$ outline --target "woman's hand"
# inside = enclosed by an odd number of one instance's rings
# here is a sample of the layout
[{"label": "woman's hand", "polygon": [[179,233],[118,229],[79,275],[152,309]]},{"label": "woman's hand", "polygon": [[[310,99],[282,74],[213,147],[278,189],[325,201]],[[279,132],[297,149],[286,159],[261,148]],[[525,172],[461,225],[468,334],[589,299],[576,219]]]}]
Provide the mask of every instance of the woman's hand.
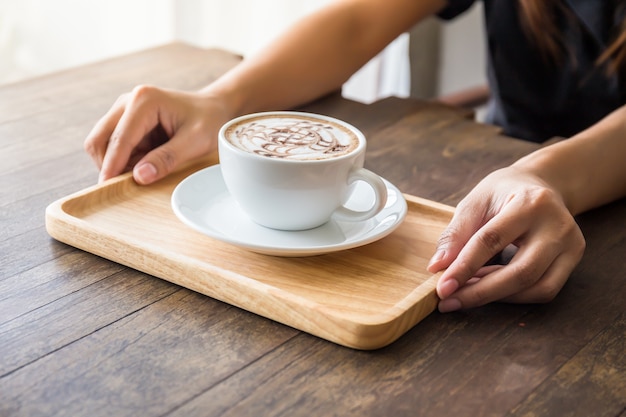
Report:
[{"label": "woman's hand", "polygon": [[100,170],[100,182],[131,169],[137,183],[147,184],[162,178],[185,162],[214,150],[217,142],[217,132],[224,123],[237,115],[261,111],[294,108],[336,90],[356,71],[394,39],[413,25],[445,7],[446,0],[344,0],[330,3],[293,24],[290,29],[253,56],[244,60],[208,86],[201,93],[186,93],[145,86],[137,87],[132,93],[122,96],[97,124],[85,140],[85,148]]},{"label": "woman's hand", "polygon": [[162,178],[183,164],[208,153],[216,148],[218,129],[230,118],[218,99],[199,93],[189,93],[146,86],[138,86],[130,93],[122,95],[98,122],[89,134],[84,143],[85,149],[100,170],[99,181],[103,181],[132,169],[135,180],[141,184],[148,184]]},{"label": "woman's hand", "polygon": [[[440,238],[437,250],[430,263],[428,270],[434,272],[447,268],[441,276],[437,286],[437,293],[440,298],[439,311],[446,312],[474,307],[498,300],[517,303],[535,303],[548,302],[556,296],[581,258],[585,247],[583,235],[558,192],[539,177],[514,165],[494,172],[481,181],[459,204],[451,222]],[[491,259],[512,244],[517,250],[509,264],[498,266],[483,266]]]}]

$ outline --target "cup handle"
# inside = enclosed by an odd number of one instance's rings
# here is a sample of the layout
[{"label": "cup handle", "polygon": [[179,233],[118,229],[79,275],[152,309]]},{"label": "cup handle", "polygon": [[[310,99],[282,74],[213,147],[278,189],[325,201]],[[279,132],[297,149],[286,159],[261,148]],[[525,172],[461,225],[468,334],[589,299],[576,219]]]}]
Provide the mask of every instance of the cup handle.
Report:
[{"label": "cup handle", "polygon": [[358,211],[350,209],[344,206],[339,207],[333,214],[336,220],[345,221],[364,221],[376,215],[385,207],[387,200],[387,188],[380,176],[364,168],[355,168],[350,173],[347,180],[349,185],[357,181],[364,181],[372,188],[375,194],[375,200],[373,205],[370,209],[363,211]]}]

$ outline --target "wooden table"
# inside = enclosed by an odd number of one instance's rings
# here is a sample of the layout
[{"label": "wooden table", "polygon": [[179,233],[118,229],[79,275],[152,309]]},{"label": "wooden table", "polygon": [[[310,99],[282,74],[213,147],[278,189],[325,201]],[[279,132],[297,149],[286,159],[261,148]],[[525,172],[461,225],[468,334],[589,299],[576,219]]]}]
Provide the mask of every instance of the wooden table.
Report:
[{"label": "wooden table", "polygon": [[[44,209],[52,201],[96,183],[98,173],[81,147],[85,135],[118,96],[140,82],[190,90],[205,85],[239,61],[238,57],[225,52],[174,44],[0,88],[0,416],[210,416],[214,415],[365,416],[626,416],[626,201],[620,201],[584,215],[579,220],[589,245],[584,258],[557,299],[548,305],[492,305],[453,314],[433,313],[394,343],[377,351],[362,351],[345,348],[52,240],[44,228]],[[392,98],[365,106],[334,95],[309,105],[304,109],[338,116],[360,127],[369,139],[367,165],[398,186],[404,192],[454,206],[485,174],[534,150],[537,145],[502,137],[496,128],[474,123],[465,112],[433,103]]]}]

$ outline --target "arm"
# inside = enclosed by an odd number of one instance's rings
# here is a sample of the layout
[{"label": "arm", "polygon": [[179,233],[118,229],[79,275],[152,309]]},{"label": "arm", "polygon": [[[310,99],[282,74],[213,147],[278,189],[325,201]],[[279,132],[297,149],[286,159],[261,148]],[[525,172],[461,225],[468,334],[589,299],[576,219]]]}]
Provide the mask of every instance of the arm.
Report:
[{"label": "arm", "polygon": [[228,98],[233,115],[248,113],[271,108],[289,108],[312,100],[337,89],[355,72],[398,36],[419,21],[445,7],[446,0],[346,0],[335,2],[313,14],[295,23],[286,33],[255,56],[247,60],[208,88],[209,92],[215,91],[223,98]]},{"label": "arm", "polygon": [[[439,308],[443,312],[478,306],[497,300],[525,303],[547,302],[556,296],[581,258],[584,250],[585,242],[573,216],[617,199],[626,195],[626,106],[617,110],[595,125],[572,138],[541,149],[521,159],[509,167],[494,172],[478,184],[459,205],[449,226],[440,239],[438,249],[429,266],[431,272],[447,268],[439,280],[437,290],[441,300]],[[511,244],[518,248],[508,265],[483,267],[486,262]]]},{"label": "arm", "polygon": [[615,200],[626,195],[626,105],[616,110],[594,126],[569,139],[538,151],[520,160],[514,165],[533,172],[560,192],[569,211],[576,215]]},{"label": "arm", "polygon": [[288,108],[310,101],[336,89],[364,64],[400,34],[423,18],[443,8],[447,0],[338,0],[296,23],[260,53],[246,60],[212,84],[197,93],[187,93],[144,86],[136,88],[131,94],[122,96],[97,124],[84,142],[86,150],[101,170],[100,181],[105,180],[132,168],[136,181],[147,184],[163,177],[183,163],[214,150],[218,128],[233,117],[250,112]]}]

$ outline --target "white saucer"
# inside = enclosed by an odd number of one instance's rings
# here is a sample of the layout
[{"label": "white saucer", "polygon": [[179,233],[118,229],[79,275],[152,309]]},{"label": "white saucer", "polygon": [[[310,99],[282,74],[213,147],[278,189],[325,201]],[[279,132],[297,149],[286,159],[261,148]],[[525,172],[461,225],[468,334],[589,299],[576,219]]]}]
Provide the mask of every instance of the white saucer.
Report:
[{"label": "white saucer", "polygon": [[[324,225],[313,229],[301,231],[281,231],[263,227],[250,220],[228,193],[222,178],[220,166],[216,165],[196,172],[180,182],[173,192],[171,202],[174,213],[184,223],[194,229],[213,238],[259,253],[281,256],[312,256],[352,248],[373,242],[387,235],[400,225],[407,213],[407,204],[400,191],[385,179],[388,193],[388,200],[385,208],[377,216],[362,222],[345,222],[332,219]],[[357,182],[353,194],[345,205],[356,210],[364,210],[371,206],[374,197],[373,192],[365,183]]]}]

